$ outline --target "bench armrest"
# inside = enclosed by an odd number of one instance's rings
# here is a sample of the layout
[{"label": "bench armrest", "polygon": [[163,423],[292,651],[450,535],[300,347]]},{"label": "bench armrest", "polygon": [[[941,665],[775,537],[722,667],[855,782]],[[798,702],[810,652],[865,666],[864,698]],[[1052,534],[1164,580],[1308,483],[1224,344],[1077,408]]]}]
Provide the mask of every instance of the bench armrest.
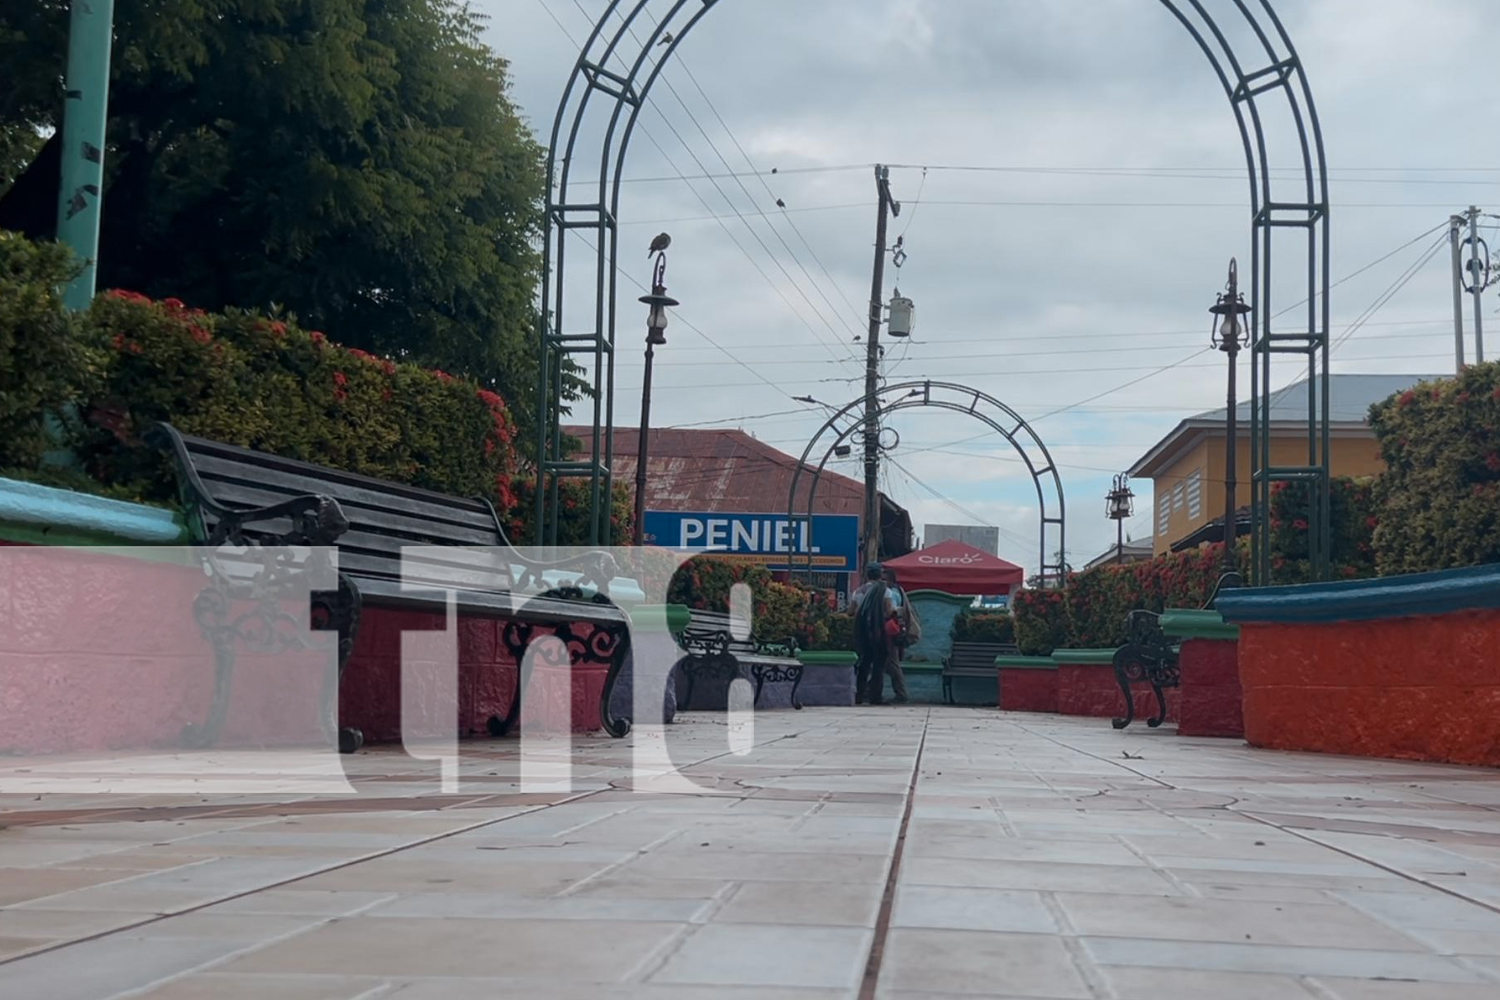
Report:
[{"label": "bench armrest", "polygon": [[241,544],[243,528],[247,525],[288,518],[292,523],[292,530],[276,537],[275,541],[289,545],[331,545],[349,529],[349,522],[336,500],[328,496],[311,494],[293,498],[262,508],[243,509],[227,507],[214,498],[199,476],[180,434],[168,424],[160,423],[151,428],[145,436],[147,443],[172,453],[180,473],[184,501],[200,515],[205,511],[218,519],[214,529],[202,540],[206,545]]}]

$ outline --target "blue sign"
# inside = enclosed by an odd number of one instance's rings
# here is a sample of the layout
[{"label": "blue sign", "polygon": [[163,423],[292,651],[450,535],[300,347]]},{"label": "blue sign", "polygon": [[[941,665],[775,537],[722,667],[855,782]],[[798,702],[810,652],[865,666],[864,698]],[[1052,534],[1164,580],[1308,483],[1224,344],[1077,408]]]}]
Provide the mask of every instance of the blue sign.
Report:
[{"label": "blue sign", "polygon": [[852,515],[813,515],[810,526],[805,517],[794,520],[783,514],[754,514],[647,511],[643,528],[648,542],[669,549],[722,553],[725,557],[776,570],[809,568],[807,556],[811,555],[811,569],[821,572],[854,572],[859,560],[859,517]]}]

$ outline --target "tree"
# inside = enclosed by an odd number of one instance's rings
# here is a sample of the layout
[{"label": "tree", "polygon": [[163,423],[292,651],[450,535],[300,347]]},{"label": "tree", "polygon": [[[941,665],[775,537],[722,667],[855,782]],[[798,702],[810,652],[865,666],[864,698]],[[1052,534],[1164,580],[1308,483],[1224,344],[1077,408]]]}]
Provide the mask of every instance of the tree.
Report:
[{"label": "tree", "polygon": [[[127,288],[209,309],[283,307],[342,343],[474,376],[496,388],[521,412],[534,396],[537,254],[544,190],[543,152],[509,97],[506,63],[479,40],[484,18],[454,0],[117,0],[99,270],[100,288]],[[0,226],[45,238],[54,225],[68,8],[67,0],[35,0],[0,9],[0,63],[20,85],[0,95]]]}]

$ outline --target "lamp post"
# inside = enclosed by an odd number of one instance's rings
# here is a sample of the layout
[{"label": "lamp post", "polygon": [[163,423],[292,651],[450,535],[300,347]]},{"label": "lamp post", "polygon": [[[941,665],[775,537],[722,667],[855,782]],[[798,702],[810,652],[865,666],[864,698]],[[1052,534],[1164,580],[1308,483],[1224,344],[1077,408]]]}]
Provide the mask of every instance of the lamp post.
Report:
[{"label": "lamp post", "polygon": [[1237,530],[1237,358],[1240,350],[1248,345],[1248,330],[1242,319],[1251,311],[1238,287],[1237,260],[1230,260],[1227,291],[1218,295],[1216,303],[1209,312],[1215,317],[1211,341],[1213,347],[1224,352],[1228,360],[1228,377],[1226,423],[1226,454],[1224,540],[1224,555],[1223,570],[1226,575],[1238,573],[1235,546]]},{"label": "lamp post", "polygon": [[1134,516],[1134,494],[1128,485],[1129,477],[1126,472],[1115,476],[1113,488],[1107,495],[1107,517],[1117,523],[1117,564],[1123,564],[1123,528],[1125,521]]},{"label": "lamp post", "polygon": [[644,377],[642,392],[642,411],[639,430],[634,505],[633,544],[638,547],[644,544],[644,516],[650,422],[651,388],[655,346],[666,344],[665,331],[668,325],[667,308],[680,305],[678,301],[666,295],[665,279],[666,267],[666,253],[661,249],[656,255],[651,294],[640,297],[639,301],[650,307],[646,341]]}]

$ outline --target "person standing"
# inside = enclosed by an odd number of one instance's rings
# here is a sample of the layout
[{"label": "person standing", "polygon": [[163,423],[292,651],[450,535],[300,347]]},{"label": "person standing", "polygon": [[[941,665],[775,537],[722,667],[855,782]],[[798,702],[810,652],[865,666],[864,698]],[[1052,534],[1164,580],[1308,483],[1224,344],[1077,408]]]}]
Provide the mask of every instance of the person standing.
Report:
[{"label": "person standing", "polygon": [[865,704],[872,674],[878,679],[883,668],[883,650],[884,638],[883,619],[876,609],[883,609],[889,606],[889,600],[879,566],[873,564],[866,569],[865,582],[851,594],[849,604],[854,621],[854,642],[857,658],[855,670],[855,704]]},{"label": "person standing", "polygon": [[899,634],[893,640],[893,654],[886,667],[886,672],[891,676],[895,703],[906,703],[908,699],[903,669],[901,665],[908,644],[917,640],[920,636],[914,608],[900,586],[894,569],[885,566],[882,573],[900,628]]}]

